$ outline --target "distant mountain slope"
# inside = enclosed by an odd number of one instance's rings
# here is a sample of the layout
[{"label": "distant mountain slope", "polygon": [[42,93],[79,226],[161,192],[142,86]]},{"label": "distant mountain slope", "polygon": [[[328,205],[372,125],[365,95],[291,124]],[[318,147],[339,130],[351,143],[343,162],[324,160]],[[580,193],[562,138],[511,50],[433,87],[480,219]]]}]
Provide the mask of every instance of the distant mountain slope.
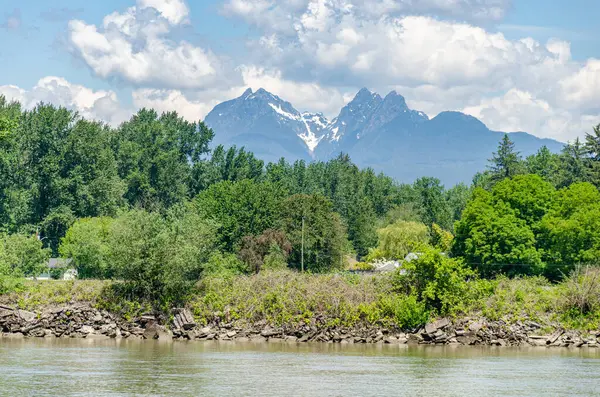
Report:
[{"label": "distant mountain slope", "polygon": [[[215,132],[214,144],[244,146],[266,161],[276,161],[283,156],[290,161],[310,159],[327,160],[342,152],[348,153],[358,165],[384,172],[402,182],[411,182],[422,176],[435,176],[447,185],[463,182],[470,182],[475,173],[485,169],[503,134],[489,129],[477,118],[458,112],[443,112],[432,119],[422,112],[411,110],[407,105],[404,97],[393,91],[384,98],[366,89],[361,89],[350,103],[343,107],[338,116],[330,122],[321,114],[301,113],[288,102],[262,89],[254,93],[249,89],[240,97],[216,106],[204,120]],[[533,154],[544,145],[554,152],[559,152],[564,144],[550,139],[541,139],[523,132],[508,133],[523,156]]]}]

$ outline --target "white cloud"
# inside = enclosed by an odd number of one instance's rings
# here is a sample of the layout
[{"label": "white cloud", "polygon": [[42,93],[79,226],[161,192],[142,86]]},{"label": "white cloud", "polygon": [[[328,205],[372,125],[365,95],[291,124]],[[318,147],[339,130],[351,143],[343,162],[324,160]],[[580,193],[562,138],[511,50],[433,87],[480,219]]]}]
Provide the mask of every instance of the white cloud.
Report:
[{"label": "white cloud", "polygon": [[141,8],[154,8],[172,24],[178,24],[186,21],[189,14],[189,10],[185,2],[181,0],[138,0],[138,6]]},{"label": "white cloud", "polygon": [[188,11],[186,4],[179,0],[138,0],[138,5],[130,8],[123,13],[116,12],[106,16],[101,28],[78,20],[72,20],[69,24],[69,39],[74,53],[79,57],[100,77],[121,79],[138,86],[147,86],[160,88],[199,89],[227,83],[226,65],[213,53],[209,50],[198,47],[186,41],[174,42],[167,37],[172,27],[186,22]]},{"label": "white cloud", "polygon": [[563,95],[561,98],[565,106],[571,108],[581,108],[589,110],[594,110],[600,113],[600,60],[596,59],[589,59],[585,65],[575,73],[566,77],[559,82]]},{"label": "white cloud", "polygon": [[60,77],[49,76],[43,78],[29,91],[16,86],[0,86],[0,95],[4,95],[9,100],[19,101],[27,109],[31,109],[40,102],[49,103],[71,109],[80,113],[83,117],[105,121],[116,126],[130,116],[130,112],[122,107],[115,93],[111,91],[95,91],[83,86],[71,83]]},{"label": "white cloud", "polygon": [[276,70],[266,70],[262,68],[254,66],[245,66],[241,68],[244,80],[244,85],[256,89],[263,88],[272,93],[279,96],[292,103],[298,110],[302,111],[321,112],[330,117],[336,115],[346,102],[352,98],[353,92],[345,95],[337,89],[325,87],[315,83],[296,82],[291,80],[287,80],[283,78],[281,72]]},{"label": "white cloud", "polygon": [[313,83],[300,83],[283,79],[279,71],[268,71],[255,66],[243,66],[239,68],[244,80],[241,85],[225,89],[218,89],[195,91],[188,91],[161,89],[140,89],[133,92],[133,103],[136,108],[149,107],[161,112],[176,111],[185,118],[191,121],[202,120],[218,103],[240,96],[248,86],[254,90],[262,88],[289,101],[300,111],[322,112],[329,117],[333,117],[347,101],[349,101],[354,93],[344,95],[335,88],[325,88]]},{"label": "white cloud", "polygon": [[537,98],[530,93],[511,88],[504,96],[482,99],[478,105],[465,108],[463,111],[476,117],[486,123],[489,128],[502,131],[536,131],[538,136],[554,139],[565,142],[589,132],[592,126],[600,123],[600,115],[590,115],[573,113],[562,109],[553,107],[546,101]]}]

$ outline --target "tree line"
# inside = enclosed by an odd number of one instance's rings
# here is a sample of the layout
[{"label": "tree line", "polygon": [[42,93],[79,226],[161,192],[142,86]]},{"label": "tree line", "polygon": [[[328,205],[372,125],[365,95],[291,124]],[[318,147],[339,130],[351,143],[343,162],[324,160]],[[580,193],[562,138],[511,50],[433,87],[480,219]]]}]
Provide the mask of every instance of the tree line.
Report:
[{"label": "tree line", "polygon": [[447,190],[437,178],[423,177],[411,184],[400,183],[369,168],[359,169],[345,153],[328,162],[285,161],[266,164],[242,148],[210,147],[214,132],[203,123],[186,121],[175,112],[160,113],[144,108],[117,128],[85,119],[71,110],[43,103],[28,111],[0,96],[0,274],[36,275],[43,266],[44,258],[60,255],[72,259],[81,277],[126,279],[142,275],[148,281],[138,286],[150,295],[167,288],[179,289],[205,274],[224,272],[251,273],[266,268],[288,267],[320,272],[345,268],[350,257],[360,260],[399,259],[424,244],[435,246],[488,274],[545,274],[552,278],[581,262],[592,261],[600,244],[592,218],[600,202],[597,188],[600,184],[600,128],[596,128],[582,144],[578,139],[556,155],[545,148],[523,160],[506,134],[490,161],[490,169],[476,174],[471,185],[459,184]]}]

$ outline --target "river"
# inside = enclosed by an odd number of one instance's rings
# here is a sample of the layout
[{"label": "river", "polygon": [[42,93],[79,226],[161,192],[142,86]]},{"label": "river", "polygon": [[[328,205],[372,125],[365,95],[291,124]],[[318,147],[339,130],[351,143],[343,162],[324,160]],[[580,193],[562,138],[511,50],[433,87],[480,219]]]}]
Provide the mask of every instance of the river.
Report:
[{"label": "river", "polygon": [[290,344],[212,343],[161,343],[157,341],[103,341],[67,339],[39,339],[13,340],[0,338],[0,396],[156,396],[167,395],[190,396],[488,396],[600,396],[600,351],[594,349],[536,348],[527,349],[462,347],[433,347],[377,345]]}]

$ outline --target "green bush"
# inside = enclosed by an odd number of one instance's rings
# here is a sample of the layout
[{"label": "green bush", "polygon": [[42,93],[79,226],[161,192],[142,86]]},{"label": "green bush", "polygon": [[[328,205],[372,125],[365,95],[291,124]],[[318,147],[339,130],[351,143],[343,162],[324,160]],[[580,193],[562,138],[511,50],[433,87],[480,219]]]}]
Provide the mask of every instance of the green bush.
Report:
[{"label": "green bush", "polygon": [[48,260],[51,254],[50,249],[44,249],[41,241],[37,239],[35,235],[29,236],[21,234],[14,234],[10,235],[0,235],[0,275],[32,276],[35,277],[42,273],[47,267]]},{"label": "green bush", "polygon": [[193,291],[193,287],[202,274],[203,264],[207,262],[216,245],[216,225],[201,219],[197,214],[177,208],[164,217],[159,214],[138,210],[132,211],[116,219],[112,225],[108,240],[110,264],[114,267],[115,276],[125,281],[126,285],[135,296],[164,304],[179,304]]},{"label": "green bush", "polygon": [[462,259],[448,257],[437,249],[427,248],[414,260],[403,262],[402,267],[395,271],[394,280],[396,289],[409,295],[414,295],[424,302],[427,308],[433,309],[442,315],[454,313],[463,309],[466,301],[469,297],[469,280],[475,278],[475,272],[464,266]]},{"label": "green bush", "polygon": [[114,220],[107,217],[102,217],[98,218],[84,218],[77,221],[68,229],[65,236],[62,240],[59,249],[61,256],[65,258],[71,258],[78,273],[78,278],[83,279],[91,279],[95,278],[102,279],[112,278],[114,269],[111,267],[108,259],[109,253],[108,239],[111,231],[111,226]]},{"label": "green bush", "polygon": [[392,318],[398,327],[407,330],[413,330],[425,324],[429,321],[430,314],[426,307],[425,302],[421,301],[414,295],[407,295],[391,294],[393,295],[382,296],[378,304],[383,312],[383,316]]}]

